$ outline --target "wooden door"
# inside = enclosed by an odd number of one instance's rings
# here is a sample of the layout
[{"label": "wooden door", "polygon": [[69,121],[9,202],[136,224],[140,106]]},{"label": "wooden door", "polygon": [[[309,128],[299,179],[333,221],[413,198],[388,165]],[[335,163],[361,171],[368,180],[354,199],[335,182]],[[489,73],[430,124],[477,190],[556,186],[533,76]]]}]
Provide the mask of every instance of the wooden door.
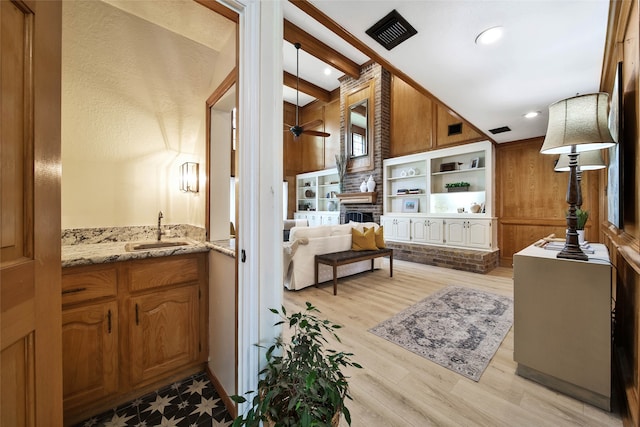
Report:
[{"label": "wooden door", "polygon": [[192,285],[131,297],[129,307],[129,345],[131,361],[131,381],[134,385],[182,367],[197,360],[199,353],[199,318],[198,285]]},{"label": "wooden door", "polygon": [[118,321],[117,302],[113,301],[78,307],[64,310],[62,315],[63,363],[64,380],[63,385],[65,409],[76,407],[92,402],[116,392],[118,388]]},{"label": "wooden door", "polygon": [[0,94],[0,164],[0,245],[0,386],[1,390],[0,425],[16,427],[42,425],[62,425],[61,284],[60,241],[60,123],[61,3],[57,1],[0,1]]}]

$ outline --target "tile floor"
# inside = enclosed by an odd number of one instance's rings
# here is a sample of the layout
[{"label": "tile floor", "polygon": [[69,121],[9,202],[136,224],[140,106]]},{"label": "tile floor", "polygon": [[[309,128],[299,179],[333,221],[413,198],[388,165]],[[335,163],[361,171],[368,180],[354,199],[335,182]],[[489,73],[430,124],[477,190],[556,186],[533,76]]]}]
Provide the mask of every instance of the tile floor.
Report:
[{"label": "tile floor", "polygon": [[203,372],[177,382],[106,412],[79,423],[74,427],[150,427],[154,426],[171,427],[227,427],[231,425],[232,420],[218,394],[205,373]]}]

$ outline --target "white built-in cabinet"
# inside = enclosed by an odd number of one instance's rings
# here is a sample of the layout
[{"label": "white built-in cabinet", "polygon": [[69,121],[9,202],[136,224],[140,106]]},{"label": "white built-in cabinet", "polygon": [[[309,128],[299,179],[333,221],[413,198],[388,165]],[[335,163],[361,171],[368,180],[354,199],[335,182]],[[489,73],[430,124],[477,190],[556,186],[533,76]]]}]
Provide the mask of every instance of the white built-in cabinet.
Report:
[{"label": "white built-in cabinet", "polygon": [[[383,163],[383,213],[381,220],[386,240],[424,244],[431,244],[491,250],[497,249],[496,219],[492,216],[493,196],[493,146],[488,141],[387,159]],[[467,183],[464,187],[447,188],[457,183]]]},{"label": "white built-in cabinet", "polygon": [[337,196],[340,192],[339,177],[336,168],[296,175],[296,211],[294,214],[294,219],[307,219],[310,226],[314,226],[332,224],[339,224],[340,220],[340,200]]}]

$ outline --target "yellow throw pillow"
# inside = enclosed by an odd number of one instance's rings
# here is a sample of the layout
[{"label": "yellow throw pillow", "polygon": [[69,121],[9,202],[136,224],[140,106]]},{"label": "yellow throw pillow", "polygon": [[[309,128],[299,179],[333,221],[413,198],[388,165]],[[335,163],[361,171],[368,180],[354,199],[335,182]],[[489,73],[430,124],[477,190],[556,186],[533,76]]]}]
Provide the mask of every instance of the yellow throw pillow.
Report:
[{"label": "yellow throw pillow", "polygon": [[[384,239],[383,230],[383,226],[379,226],[375,232],[375,242],[377,249],[381,249],[386,247]],[[367,231],[368,227],[365,227],[364,230]],[[370,228],[373,229],[375,228]]]},{"label": "yellow throw pillow", "polygon": [[355,251],[376,250],[378,249],[375,243],[375,233],[372,228],[368,230],[363,233],[354,228],[353,227],[351,231],[352,237],[352,250]]}]

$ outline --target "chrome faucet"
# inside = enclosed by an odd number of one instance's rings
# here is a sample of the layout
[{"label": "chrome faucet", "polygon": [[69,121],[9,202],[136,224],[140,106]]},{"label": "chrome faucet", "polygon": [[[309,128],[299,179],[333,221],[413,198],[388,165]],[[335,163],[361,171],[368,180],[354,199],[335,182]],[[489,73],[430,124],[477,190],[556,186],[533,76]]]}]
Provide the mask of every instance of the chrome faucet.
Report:
[{"label": "chrome faucet", "polygon": [[157,240],[158,242],[161,241],[162,230],[161,227],[161,221],[163,217],[163,215],[162,211],[159,211],[158,216],[157,235]]}]

